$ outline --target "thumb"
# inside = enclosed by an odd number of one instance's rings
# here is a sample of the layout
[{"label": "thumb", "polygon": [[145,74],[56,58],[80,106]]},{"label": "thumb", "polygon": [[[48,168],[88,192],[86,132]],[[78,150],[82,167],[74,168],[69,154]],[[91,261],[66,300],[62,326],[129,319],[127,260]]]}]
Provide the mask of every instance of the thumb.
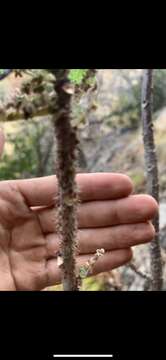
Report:
[{"label": "thumb", "polygon": [[5,137],[2,129],[0,127],[0,158],[2,156],[5,142]]}]

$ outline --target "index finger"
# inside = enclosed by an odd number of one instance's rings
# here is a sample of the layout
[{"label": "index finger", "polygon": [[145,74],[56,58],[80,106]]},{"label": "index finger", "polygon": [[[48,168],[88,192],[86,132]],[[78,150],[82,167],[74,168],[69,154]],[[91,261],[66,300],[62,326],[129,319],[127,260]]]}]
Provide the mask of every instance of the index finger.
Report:
[{"label": "index finger", "polygon": [[[76,181],[78,185],[79,193],[80,200],[85,201],[105,200],[116,199],[130,195],[133,190],[133,186],[131,181],[129,177],[125,175],[121,174],[109,173],[91,173],[87,174],[78,174],[76,177]],[[45,177],[25,180],[17,180],[11,181],[16,184],[19,190],[24,197],[26,201],[29,206],[49,206],[55,204],[55,199],[58,193],[58,184],[56,176]]]}]

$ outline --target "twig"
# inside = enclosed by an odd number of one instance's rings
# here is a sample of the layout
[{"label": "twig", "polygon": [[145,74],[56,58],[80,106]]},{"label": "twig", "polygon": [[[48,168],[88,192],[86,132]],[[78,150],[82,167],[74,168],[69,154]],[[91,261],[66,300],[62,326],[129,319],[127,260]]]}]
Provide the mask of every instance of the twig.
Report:
[{"label": "twig", "polygon": [[[25,119],[25,115],[24,111],[20,110],[12,109],[9,108],[8,110],[6,107],[4,107],[0,109],[0,122],[11,122],[20,120],[24,120]],[[49,116],[51,114],[50,107],[51,106],[44,106],[42,107],[37,109],[31,114],[30,118],[41,117],[45,116]]]},{"label": "twig", "polygon": [[151,277],[146,274],[138,269],[134,263],[130,263],[129,265],[128,263],[128,267],[133,271],[139,276],[143,279],[146,280],[150,282],[152,280]]},{"label": "twig", "polygon": [[93,272],[94,265],[95,265],[99,258],[105,254],[105,250],[103,249],[97,249],[95,254],[82,266],[80,267],[79,272],[79,277],[82,279],[86,278],[87,276],[92,274]]},{"label": "twig", "polygon": [[56,172],[59,184],[59,198],[58,221],[58,231],[61,239],[62,267],[63,278],[62,279],[63,287],[64,291],[79,291],[77,276],[76,275],[76,265],[77,227],[77,206],[78,200],[76,183],[75,182],[76,170],[75,166],[76,156],[76,151],[78,143],[76,129],[72,127],[71,120],[71,111],[72,89],[68,80],[68,69],[60,70],[60,75],[56,81],[55,90],[57,94],[57,110],[54,116],[54,124],[57,143],[57,170]]},{"label": "twig", "polygon": [[[156,152],[155,145],[153,128],[152,113],[152,103],[153,105],[152,96],[153,74],[153,69],[145,69],[143,73],[142,96],[142,111],[143,133],[143,137],[145,152],[145,160],[147,176],[147,190],[149,194],[155,198],[158,203],[159,201],[159,190],[158,169]],[[155,238],[151,243],[150,249],[151,259],[152,288],[153,291],[161,291],[163,282],[162,277],[162,267],[161,252],[159,240],[159,215],[156,215],[153,222],[156,232]]]}]

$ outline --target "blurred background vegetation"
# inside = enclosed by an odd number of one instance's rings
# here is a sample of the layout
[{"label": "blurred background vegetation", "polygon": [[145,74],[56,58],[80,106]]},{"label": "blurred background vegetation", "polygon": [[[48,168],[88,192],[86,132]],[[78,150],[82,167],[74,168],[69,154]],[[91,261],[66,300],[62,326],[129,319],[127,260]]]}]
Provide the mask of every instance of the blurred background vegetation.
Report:
[{"label": "blurred background vegetation", "polygon": [[[78,171],[82,172],[85,171],[91,172],[100,171],[113,171],[124,172],[131,176],[136,187],[136,192],[140,192],[145,191],[145,184],[143,150],[140,125],[141,119],[141,79],[142,73],[141,69],[129,70],[104,69],[97,72],[98,86],[97,90],[93,95],[87,92],[82,94],[79,100],[79,104],[75,102],[73,105],[73,112],[75,120],[79,125],[79,132],[80,142]],[[0,180],[15,179],[35,177],[50,175],[54,172],[55,150],[56,146],[54,139],[50,115],[26,121],[24,120],[13,122],[1,123],[1,126],[4,130],[6,138],[5,150],[0,163]],[[161,183],[161,197],[166,199],[166,171],[165,156],[166,134],[166,69],[159,69],[155,71],[154,88],[154,113],[157,148],[160,164],[159,168]],[[133,273],[129,273],[125,284],[124,277],[122,282],[123,272],[114,271],[109,273],[90,278],[84,281],[83,290],[98,291],[110,290],[125,289],[134,289],[129,286]],[[15,78],[11,73],[8,77],[0,81],[0,106],[4,105],[20,87],[24,78]],[[80,73],[79,68],[77,73],[71,71],[71,77],[72,81],[79,82],[86,73],[86,68]],[[60,290],[62,287],[55,287],[54,290]]]}]

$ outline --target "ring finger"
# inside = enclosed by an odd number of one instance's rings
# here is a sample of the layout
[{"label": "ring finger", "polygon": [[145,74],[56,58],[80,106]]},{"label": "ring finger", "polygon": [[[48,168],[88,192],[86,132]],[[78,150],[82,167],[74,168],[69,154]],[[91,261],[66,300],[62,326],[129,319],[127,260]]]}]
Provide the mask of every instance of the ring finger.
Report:
[{"label": "ring finger", "polygon": [[[80,229],[78,232],[78,252],[81,254],[90,254],[95,253],[96,249],[103,248],[107,251],[112,250],[122,249],[145,243],[151,241],[155,235],[155,231],[153,225],[149,222],[145,223],[135,224],[115,226],[105,228],[89,229]],[[57,234],[53,234],[46,235],[47,251],[47,258],[55,257],[55,255],[59,249],[60,241]]]}]

